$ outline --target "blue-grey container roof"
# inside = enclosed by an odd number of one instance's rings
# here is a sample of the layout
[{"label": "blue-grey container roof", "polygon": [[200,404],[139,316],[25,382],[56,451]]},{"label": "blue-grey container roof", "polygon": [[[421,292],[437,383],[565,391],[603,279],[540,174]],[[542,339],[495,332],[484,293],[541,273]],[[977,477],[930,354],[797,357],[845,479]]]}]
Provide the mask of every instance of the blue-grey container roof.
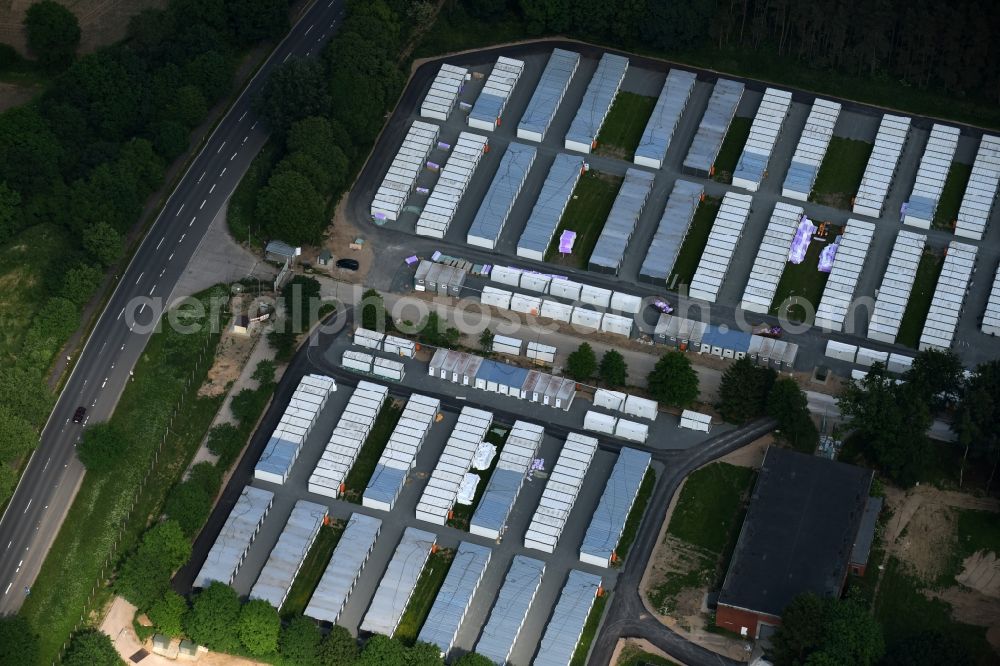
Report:
[{"label": "blue-grey container roof", "polygon": [[532,662],[533,666],[569,666],[602,582],[602,577],[572,568],[548,623],[537,653]]},{"label": "blue-grey container roof", "polygon": [[606,52],[602,57],[585,93],[577,112],[566,135],[566,140],[587,144],[591,144],[596,138],[614,100],[629,64],[628,58]]},{"label": "blue-grey container roof", "polygon": [[626,172],[625,179],[616,197],[600,235],[597,240],[589,260],[590,265],[617,272],[624,258],[624,254],[652,188],[653,182],[653,173],[630,167]]},{"label": "blue-grey container roof", "polygon": [[668,73],[663,87],[635,152],[635,157],[644,157],[648,159],[662,162],[669,147],[674,130],[687,104],[697,79],[695,73],[682,70],[673,69]]},{"label": "blue-grey container roof", "polygon": [[584,164],[583,157],[560,153],[555,158],[518,243],[518,249],[527,249],[542,253],[546,251],[557,228],[562,215],[575,187]]},{"label": "blue-grey container roof", "polygon": [[425,622],[418,635],[418,641],[434,644],[446,655],[453,646],[456,636],[474,595],[480,583],[493,551],[487,547],[463,541],[459,545],[444,581],[436,597]]},{"label": "blue-grey container roof", "polygon": [[633,503],[651,460],[651,454],[623,446],[583,540],[580,551],[605,560],[609,560],[617,546]]},{"label": "blue-grey container roof", "polygon": [[499,167],[470,227],[468,235],[496,241],[507,219],[515,199],[520,192],[537,152],[534,147],[512,142],[508,147],[500,163]]},{"label": "blue-grey container roof", "polygon": [[549,127],[572,77],[580,61],[580,54],[556,48],[553,52],[518,125],[518,129],[537,133],[543,136]]},{"label": "blue-grey container roof", "polygon": [[501,665],[505,664],[512,650],[540,584],[545,567],[544,562],[518,554],[513,560],[498,594],[488,620],[475,647],[476,652]]},{"label": "blue-grey container roof", "polygon": [[655,279],[667,280],[671,272],[678,253],[700,202],[704,189],[703,185],[683,180],[677,180],[671,193],[640,270],[640,275]]},{"label": "blue-grey container roof", "polygon": [[744,83],[724,79],[718,79],[702,119],[683,164],[686,168],[704,172],[708,172],[714,164],[728,129],[744,92]]}]

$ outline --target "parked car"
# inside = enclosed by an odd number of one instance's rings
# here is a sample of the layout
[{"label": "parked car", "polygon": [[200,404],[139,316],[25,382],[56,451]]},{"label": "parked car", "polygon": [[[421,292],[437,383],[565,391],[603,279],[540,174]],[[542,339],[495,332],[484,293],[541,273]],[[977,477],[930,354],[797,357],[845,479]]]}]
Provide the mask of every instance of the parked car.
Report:
[{"label": "parked car", "polygon": [[339,268],[354,271],[358,270],[359,266],[359,262],[354,259],[345,258],[337,261],[335,265]]},{"label": "parked car", "polygon": [[80,423],[85,419],[87,409],[83,406],[79,406],[75,411],[72,419],[74,423]]}]

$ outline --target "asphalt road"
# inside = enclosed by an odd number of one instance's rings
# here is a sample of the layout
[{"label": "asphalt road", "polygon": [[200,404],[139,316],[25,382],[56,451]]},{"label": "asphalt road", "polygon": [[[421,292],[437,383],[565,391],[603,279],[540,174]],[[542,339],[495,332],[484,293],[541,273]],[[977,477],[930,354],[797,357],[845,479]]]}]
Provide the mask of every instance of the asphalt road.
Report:
[{"label": "asphalt road", "polygon": [[[41,435],[39,443],[0,522],[0,614],[16,613],[33,583],[84,476],[84,469],[75,456],[75,447],[86,424],[108,419],[171,293],[206,232],[266,140],[268,132],[251,107],[271,70],[291,57],[304,58],[318,56],[324,43],[335,31],[344,7],[342,0],[319,0],[304,13],[236,100],[182,178],[128,266],[78,359]],[[70,422],[76,409],[85,406],[88,414],[83,425]]]}]

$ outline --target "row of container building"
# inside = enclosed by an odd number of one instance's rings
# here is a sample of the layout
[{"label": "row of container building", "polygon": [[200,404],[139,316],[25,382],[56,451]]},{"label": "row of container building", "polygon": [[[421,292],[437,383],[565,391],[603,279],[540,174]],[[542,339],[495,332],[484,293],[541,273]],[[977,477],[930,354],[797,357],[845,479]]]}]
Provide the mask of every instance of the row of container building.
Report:
[{"label": "row of container building", "polygon": [[570,201],[576,185],[585,168],[585,163],[582,157],[561,153],[555,157],[517,244],[516,252],[517,256],[544,262],[549,247],[563,215]]},{"label": "row of container building", "polygon": [[714,303],[727,273],[736,248],[740,240],[752,206],[752,196],[728,191],[724,196],[690,285],[689,292],[690,297]]},{"label": "row of container building", "polygon": [[487,131],[492,131],[501,124],[501,118],[513,91],[524,69],[525,65],[523,61],[502,56],[497,60],[478,97],[472,108],[467,120],[468,126]]},{"label": "row of container building", "polygon": [[893,352],[888,352],[871,349],[833,340],[828,340],[825,350],[825,355],[830,358],[860,365],[864,367],[870,367],[877,362],[885,364],[888,371],[897,374],[905,373],[912,366],[913,358]]},{"label": "row of container building", "polygon": [[789,251],[803,215],[803,208],[781,202],[777,202],[761,242],[739,305],[744,310],[764,314],[770,310],[780,280],[789,259]]},{"label": "row of container building", "polygon": [[675,262],[700,204],[704,197],[704,189],[703,185],[680,179],[675,183],[639,271],[639,280],[663,286],[672,274]]},{"label": "row of container building", "polygon": [[711,416],[691,410],[686,409],[682,411],[679,427],[707,433],[710,431],[712,423]]},{"label": "row of container building", "polygon": [[550,126],[580,62],[580,57],[578,53],[557,48],[553,50],[540,79],[517,127],[517,135],[518,139],[541,142]]},{"label": "row of container building", "polygon": [[682,166],[683,173],[705,178],[711,177],[715,171],[715,162],[745,89],[744,83],[720,78],[716,83],[709,101]]},{"label": "row of container building", "polygon": [[426,260],[420,260],[414,276],[414,290],[420,292],[431,292],[444,296],[459,297],[466,282],[467,272],[460,268]]},{"label": "row of container building", "polygon": [[916,276],[918,267],[926,245],[926,236],[901,229],[898,233],[869,319],[867,336],[871,339],[891,344],[895,342]]},{"label": "row of container building", "polygon": [[420,121],[414,121],[403,141],[373,199],[370,209],[371,216],[377,221],[396,220],[400,214],[415,186],[418,177],[425,167],[425,163],[436,144],[440,131],[438,126]]},{"label": "row of container building", "polygon": [[[553,346],[547,345],[533,341],[528,341],[525,354],[526,358],[534,361],[538,364],[544,365],[553,364],[558,349]],[[498,334],[494,336],[492,348],[493,353],[501,353],[520,357],[524,344],[523,340]]]},{"label": "row of container building", "polygon": [[634,232],[653,186],[653,173],[633,168],[629,168],[589,259],[589,269],[617,275],[625,256],[625,252]]},{"label": "row of container building", "polygon": [[353,341],[354,345],[375,351],[380,351],[408,358],[415,356],[416,344],[411,340],[360,327],[354,331]]},{"label": "row of container building", "polygon": [[436,547],[437,534],[411,527],[407,527],[381,579],[359,628],[363,632],[392,636],[400,622],[426,563],[429,557]]},{"label": "row of container building", "polygon": [[251,545],[260,529],[273,504],[274,494],[266,490],[249,486],[245,486],[222,527],[193,583],[193,588],[205,588],[215,581],[231,585],[243,563]]},{"label": "row of container building", "polygon": [[495,248],[515,202],[527,178],[528,173],[535,159],[537,150],[533,147],[514,142],[508,145],[498,168],[467,233],[466,243],[491,250]]},{"label": "row of container building", "polygon": [[547,406],[568,411],[576,395],[576,384],[571,380],[461,352],[442,349],[437,349],[429,364],[429,376],[467,386],[541,404]]},{"label": "row of container building", "polygon": [[842,107],[840,103],[816,97],[794,153],[782,187],[782,196],[801,201],[808,201],[831,140]]},{"label": "row of container building", "polygon": [[554,552],[557,542],[564,529],[597,449],[598,439],[577,433],[570,433],[567,437],[549,477],[524,538],[524,546],[548,553]]},{"label": "row of container building", "polygon": [[561,302],[531,295],[517,293],[491,287],[486,285],[481,294],[481,302],[486,305],[519,313],[543,317],[571,324],[579,328],[631,337],[635,324],[634,316],[625,316],[607,312],[603,313],[589,308],[569,305]]},{"label": "row of container building", "polygon": [[584,537],[580,549],[580,561],[597,566],[610,567],[617,558],[616,551],[627,521],[651,462],[651,454],[623,446]]},{"label": "row of container building", "polygon": [[342,367],[358,372],[369,374],[379,378],[394,381],[402,381],[406,370],[402,362],[352,350],[344,350],[342,357]]},{"label": "row of container building", "polygon": [[598,596],[602,593],[602,581],[600,576],[572,568],[548,623],[537,653],[533,661],[533,666],[568,666],[572,661],[590,613]]},{"label": "row of container building", "polygon": [[540,426],[521,421],[515,421],[497,460],[496,465],[478,505],[470,521],[469,531],[474,534],[492,539],[499,540],[505,531],[508,518],[530,468],[544,437],[544,429]]},{"label": "row of container building", "polygon": [[907,141],[911,122],[910,118],[885,114],[883,118],[876,136],[874,145],[853,204],[853,212],[877,218],[881,216],[889,189],[894,179],[900,157]]},{"label": "row of container building", "polygon": [[642,423],[590,410],[585,413],[583,426],[585,430],[613,436],[638,443],[644,443],[648,438],[648,426]]},{"label": "row of container building", "polygon": [[424,205],[417,221],[415,229],[416,234],[440,239],[444,237],[448,230],[463,196],[481,159],[488,149],[487,137],[473,133],[461,132],[435,185]]},{"label": "row of container building", "polygon": [[346,605],[375,545],[382,523],[379,519],[355,512],[350,518],[314,591],[304,612],[306,616],[323,622],[336,623]]},{"label": "row of container building", "polygon": [[654,330],[654,342],[672,346],[682,351],[693,350],[702,354],[708,354],[727,359],[740,359],[747,357],[759,364],[769,365],[778,370],[792,371],[799,348],[797,343],[762,336],[677,316],[664,314],[660,317]]},{"label": "row of container building", "polygon": [[595,407],[619,412],[628,415],[653,421],[657,418],[659,405],[656,401],[618,391],[598,388],[595,392],[593,403]]},{"label": "row of container building", "polygon": [[837,331],[842,330],[850,308],[861,272],[867,260],[867,256],[874,236],[875,224],[850,218],[836,246],[834,261],[819,304],[817,308],[815,322],[818,326]]},{"label": "row of container building", "polygon": [[416,465],[416,458],[440,410],[440,400],[419,394],[413,393],[410,397],[379,459],[362,497],[362,504],[367,507],[387,511],[391,511],[404,485],[408,473]]},{"label": "row of container building", "polygon": [[637,165],[660,169],[676,128],[694,89],[697,78],[695,73],[672,68],[668,74],[635,152],[633,161]]},{"label": "row of container building", "polygon": [[767,167],[779,134],[789,113],[792,97],[791,92],[767,87],[761,101],[742,152],[732,176],[732,184],[756,193],[767,173]]},{"label": "row of container building", "polygon": [[643,309],[643,301],[641,297],[630,294],[576,282],[562,276],[546,274],[535,271],[497,265],[490,270],[490,281],[507,286],[517,287],[550,295],[562,299],[629,314],[637,314]]},{"label": "row of container building", "polygon": [[977,247],[956,241],[951,241],[945,256],[918,345],[919,350],[932,349],[946,350],[951,347],[976,263]]},{"label": "row of container building", "polygon": [[418,641],[437,646],[442,656],[446,656],[454,646],[458,633],[471,605],[474,596],[479,587],[491,558],[492,552],[490,548],[462,540],[457,548],[446,576],[437,594],[426,619],[417,637]]},{"label": "row of container building", "polygon": [[303,377],[300,381],[262,453],[254,471],[254,478],[279,484],[284,483],[319,415],[331,394],[336,391],[336,382],[331,378],[320,375],[310,374]]},{"label": "row of container building", "polygon": [[958,213],[954,231],[956,235],[975,240],[982,240],[995,202],[1000,181],[1000,138],[983,134]]},{"label": "row of container building", "polygon": [[906,224],[924,229],[929,229],[935,218],[937,210],[958,144],[960,133],[958,128],[935,123],[932,128],[919,165],[910,197],[906,203],[902,221]]},{"label": "row of container building", "polygon": [[321,527],[327,519],[328,511],[326,506],[300,499],[294,506],[284,528],[249,594],[249,599],[260,599],[266,601],[280,611],[286,599],[294,581]]},{"label": "row of container building", "polygon": [[336,426],[333,431],[322,455],[308,480],[308,490],[313,493],[334,498],[340,497],[344,490],[344,482],[360,451],[372,429],[388,396],[388,387],[367,381],[360,381],[344,409]]},{"label": "row of container building", "polygon": [[981,323],[981,329],[983,333],[996,336],[1000,331],[1000,267],[995,274],[994,278]]},{"label": "row of container building", "polygon": [[455,504],[462,481],[471,468],[474,455],[481,444],[492,423],[492,413],[471,407],[464,407],[459,415],[458,419],[433,471],[430,476],[414,513],[418,519],[443,526],[449,518]]},{"label": "row of container building", "polygon": [[616,54],[606,53],[601,58],[597,68],[590,81],[565,138],[564,145],[566,149],[589,153],[596,145],[598,135],[617,95],[629,65],[628,58]]},{"label": "row of container building", "polygon": [[419,115],[444,122],[453,110],[469,76],[468,69],[444,63],[439,69],[431,85],[422,102]]}]

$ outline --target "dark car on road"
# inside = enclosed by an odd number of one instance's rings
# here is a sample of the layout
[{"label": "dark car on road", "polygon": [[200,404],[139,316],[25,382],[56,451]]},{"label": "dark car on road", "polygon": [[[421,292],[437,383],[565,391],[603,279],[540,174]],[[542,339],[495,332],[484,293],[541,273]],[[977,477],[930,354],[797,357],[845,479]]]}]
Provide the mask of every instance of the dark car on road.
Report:
[{"label": "dark car on road", "polygon": [[74,423],[81,423],[84,419],[87,411],[85,407],[79,406],[75,411],[72,419]]},{"label": "dark car on road", "polygon": [[339,268],[354,271],[358,270],[359,266],[358,260],[345,258],[346,259],[341,259],[336,262],[336,266]]}]

